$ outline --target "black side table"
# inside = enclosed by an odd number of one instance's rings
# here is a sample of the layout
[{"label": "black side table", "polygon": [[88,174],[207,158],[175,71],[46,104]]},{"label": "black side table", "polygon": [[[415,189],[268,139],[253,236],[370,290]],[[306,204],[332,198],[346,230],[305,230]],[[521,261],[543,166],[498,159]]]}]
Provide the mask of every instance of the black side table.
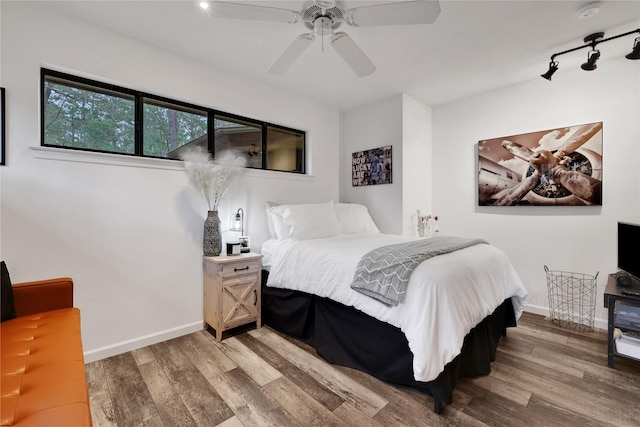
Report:
[{"label": "black side table", "polygon": [[616,302],[620,301],[632,305],[640,307],[640,296],[621,293],[623,288],[616,284],[615,274],[610,274],[607,281],[604,296],[604,307],[608,309],[608,366],[613,369],[614,365],[614,356],[629,357],[627,358],[635,359],[635,358],[615,352],[615,348],[613,334],[614,329],[617,327],[626,331],[631,331],[640,333],[640,328],[631,328],[627,326],[618,326],[615,322],[615,310]]}]

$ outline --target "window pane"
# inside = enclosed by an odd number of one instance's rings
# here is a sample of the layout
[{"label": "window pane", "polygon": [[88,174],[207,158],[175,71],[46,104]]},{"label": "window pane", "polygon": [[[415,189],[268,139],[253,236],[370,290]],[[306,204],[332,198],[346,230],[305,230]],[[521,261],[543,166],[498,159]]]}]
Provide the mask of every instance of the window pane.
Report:
[{"label": "window pane", "polygon": [[134,97],[87,85],[67,81],[55,77],[47,76],[45,80],[43,97],[44,101],[44,145],[50,145],[102,151],[133,154],[135,150],[135,138],[134,121],[135,101]]},{"label": "window pane", "polygon": [[144,98],[143,105],[143,155],[166,158],[179,159],[182,153],[190,147],[199,146],[206,151],[208,147],[207,118],[207,111],[185,108],[170,104]]},{"label": "window pane", "polygon": [[304,144],[304,133],[268,126],[267,129],[267,156],[266,169],[272,170],[304,173],[304,154],[303,150]]},{"label": "window pane", "polygon": [[256,168],[262,168],[262,129],[260,125],[252,122],[217,115],[214,121],[215,133],[215,154],[229,149],[246,153],[247,167]]}]

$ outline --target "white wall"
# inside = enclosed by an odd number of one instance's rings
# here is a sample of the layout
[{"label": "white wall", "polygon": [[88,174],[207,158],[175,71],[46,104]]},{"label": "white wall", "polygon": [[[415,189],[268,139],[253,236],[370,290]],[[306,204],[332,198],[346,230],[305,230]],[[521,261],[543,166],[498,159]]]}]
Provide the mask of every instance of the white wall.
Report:
[{"label": "white wall", "polygon": [[[372,217],[382,232],[393,234],[417,235],[416,222],[416,210],[420,209],[427,214],[430,207],[431,170],[431,111],[429,107],[407,95],[400,94],[365,107],[342,113],[341,165],[340,194],[341,201],[360,203],[369,207]],[[392,184],[354,187],[351,184],[351,153],[392,144]]]},{"label": "white wall", "polygon": [[[483,237],[506,252],[523,280],[530,294],[527,310],[547,314],[548,304],[544,264],[551,269],[593,274],[599,272],[596,318],[600,327],[606,325],[606,313],[603,307],[603,293],[607,274],[616,271],[616,221],[640,222],[640,62],[620,58],[600,62],[596,71],[569,70],[556,72],[552,82],[539,78],[527,83],[509,87],[465,100],[433,108],[433,206],[440,216],[441,226],[451,234]],[[479,140],[598,121],[603,121],[603,207],[476,207],[476,145]]]},{"label": "white wall", "polygon": [[432,212],[431,207],[432,185],[432,115],[431,108],[409,96],[403,94],[403,136],[402,140],[403,158],[403,186],[402,190],[403,216],[403,234],[417,237],[417,210],[421,210],[422,215],[431,214],[436,216],[438,212]]},{"label": "white wall", "polygon": [[[403,121],[402,116],[403,95],[397,95],[362,108],[341,113],[341,161],[340,200],[344,202],[359,203],[367,206],[374,221],[382,232],[392,234],[403,234],[402,191],[403,179],[402,175],[403,167],[402,142]],[[353,187],[351,179],[351,160],[353,152],[377,148],[388,145],[392,145],[392,184]]]},{"label": "white wall", "polygon": [[[30,148],[39,146],[39,73],[42,66],[306,131],[309,177],[255,170],[244,176],[233,195],[220,207],[223,226],[239,206],[247,213],[246,229],[252,240],[252,247],[258,249],[267,236],[264,201],[299,202],[338,199],[339,112],[334,110],[246,81],[117,34],[49,12],[32,2],[2,2],[1,7],[1,85],[7,89],[7,166],[0,168],[1,196],[1,255],[7,262],[14,282],[70,275],[75,281],[75,305],[81,309],[84,347],[89,361],[202,328],[202,230],[207,208],[203,199],[189,187],[184,172],[169,161],[169,167],[155,166],[158,162],[129,166],[110,161],[93,163],[51,159],[48,152],[36,152]],[[226,233],[236,239],[238,234]]]}]

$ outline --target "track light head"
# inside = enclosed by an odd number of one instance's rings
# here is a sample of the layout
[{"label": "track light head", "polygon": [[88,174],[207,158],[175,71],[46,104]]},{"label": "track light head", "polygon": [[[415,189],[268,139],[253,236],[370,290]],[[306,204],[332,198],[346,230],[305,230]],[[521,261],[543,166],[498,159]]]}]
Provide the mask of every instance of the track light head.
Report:
[{"label": "track light head", "polygon": [[600,54],[599,50],[593,49],[595,50],[590,51],[588,55],[588,58],[587,62],[582,64],[581,68],[586,71],[592,71],[596,69],[597,68],[597,64],[596,63],[600,56]]},{"label": "track light head", "polygon": [[540,76],[550,81],[553,74],[558,70],[558,66],[559,64],[557,61],[551,60],[549,64],[549,68],[547,72]]},{"label": "track light head", "polygon": [[626,55],[625,54],[625,58],[633,60],[637,60],[640,59],[640,37],[635,38],[634,46],[632,52]]}]

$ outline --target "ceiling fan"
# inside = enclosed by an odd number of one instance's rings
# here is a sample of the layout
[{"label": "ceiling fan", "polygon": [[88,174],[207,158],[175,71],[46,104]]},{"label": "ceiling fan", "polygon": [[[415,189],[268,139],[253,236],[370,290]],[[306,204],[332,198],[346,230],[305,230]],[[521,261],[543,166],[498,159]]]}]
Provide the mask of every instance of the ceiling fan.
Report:
[{"label": "ceiling fan", "polygon": [[310,31],[299,35],[267,71],[271,74],[281,74],[287,71],[290,67],[312,43],[316,36],[324,37],[330,35],[330,44],[354,72],[360,77],[369,76],[377,68],[347,33],[334,31],[344,24],[355,27],[362,26],[378,26],[434,23],[440,12],[438,0],[420,0],[378,4],[348,9],[343,2],[338,0],[312,0],[304,3],[300,11],[249,4],[220,1],[212,1],[209,5],[212,15],[223,18],[267,21],[294,24],[300,22]]}]

